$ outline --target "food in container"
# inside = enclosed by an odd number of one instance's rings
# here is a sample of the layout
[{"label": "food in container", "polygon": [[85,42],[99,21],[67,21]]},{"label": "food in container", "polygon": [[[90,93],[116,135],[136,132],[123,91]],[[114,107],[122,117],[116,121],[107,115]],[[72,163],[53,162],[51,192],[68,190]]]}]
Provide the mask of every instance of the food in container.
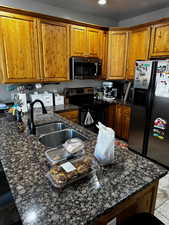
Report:
[{"label": "food in container", "polygon": [[56,187],[57,188],[62,188],[69,184],[74,182],[87,176],[91,174],[92,174],[93,171],[96,171],[96,167],[98,170],[98,165],[94,159],[94,157],[92,156],[87,155],[80,158],[64,162],[64,163],[57,165],[59,164],[55,164],[50,170],[47,174],[48,179],[51,181],[52,185]]}]

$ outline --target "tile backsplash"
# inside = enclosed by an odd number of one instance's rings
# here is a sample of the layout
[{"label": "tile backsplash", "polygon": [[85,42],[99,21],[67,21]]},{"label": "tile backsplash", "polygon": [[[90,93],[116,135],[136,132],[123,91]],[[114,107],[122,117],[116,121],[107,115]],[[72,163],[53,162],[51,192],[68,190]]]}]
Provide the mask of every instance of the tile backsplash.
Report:
[{"label": "tile backsplash", "polygon": [[[53,91],[51,92],[58,90],[58,93],[61,89],[62,90],[65,88],[74,88],[91,87],[101,87],[102,81],[90,80],[73,80],[75,81],[62,82],[55,84],[42,84],[42,88],[38,90],[43,91]],[[17,93],[16,87],[15,90],[10,90],[10,86],[12,85],[8,85],[4,84],[5,85],[0,85],[0,103],[11,103],[12,101],[11,94]],[[34,89],[31,91],[36,91],[36,89]],[[18,85],[15,87],[19,86],[21,85]],[[28,91],[27,91],[28,93],[30,92]]]}]

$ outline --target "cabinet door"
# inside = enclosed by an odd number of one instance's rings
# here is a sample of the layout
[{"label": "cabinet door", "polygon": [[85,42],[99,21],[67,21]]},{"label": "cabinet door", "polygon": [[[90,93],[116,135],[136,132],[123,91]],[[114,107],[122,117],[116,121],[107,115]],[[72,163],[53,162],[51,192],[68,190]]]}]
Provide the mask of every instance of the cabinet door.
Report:
[{"label": "cabinet door", "polygon": [[78,110],[75,110],[71,111],[67,111],[59,113],[59,115],[60,115],[64,117],[69,120],[70,120],[75,123],[79,123],[79,111]]},{"label": "cabinet door", "polygon": [[68,76],[69,54],[69,34],[68,25],[64,24],[65,23],[60,23],[44,20],[39,20],[38,26],[39,28],[39,41],[40,51],[41,68],[41,72],[43,76],[44,81],[63,81],[68,80]]},{"label": "cabinet door", "polygon": [[109,34],[109,38],[108,55],[108,74],[107,79],[125,79],[126,67],[127,46],[128,40],[128,32],[122,31],[111,31]]},{"label": "cabinet door", "polygon": [[81,26],[71,25],[70,35],[71,37],[71,56],[85,56],[87,53],[87,45],[86,38],[87,40],[86,31],[86,27]]},{"label": "cabinet door", "polygon": [[123,139],[128,140],[129,134],[130,119],[131,109],[129,106],[123,106],[122,118],[122,122],[121,127],[122,125],[122,129],[121,132],[122,130],[121,136]]},{"label": "cabinet door", "polygon": [[102,50],[102,79],[107,79],[107,68],[108,52],[108,33],[106,32],[103,33]]},{"label": "cabinet door", "polygon": [[115,116],[116,112],[116,106],[115,104],[112,104],[108,105],[105,109],[105,125],[114,129],[116,117],[115,118],[116,114]]},{"label": "cabinet door", "polygon": [[102,56],[102,38],[103,32],[100,30],[95,29],[91,28],[87,28],[87,39],[88,49],[88,53],[87,55],[91,57],[96,57],[101,58]]},{"label": "cabinet door", "polygon": [[169,23],[164,23],[166,24],[154,25],[153,28],[152,32],[151,47],[150,55],[151,57],[156,56],[168,56],[169,54]]},{"label": "cabinet door", "polygon": [[135,61],[138,60],[147,60],[148,58],[149,49],[150,41],[150,27],[146,27],[131,31],[129,35],[129,44],[128,48],[127,71],[126,76],[127,74],[127,79],[134,79],[135,69]]},{"label": "cabinet door", "polygon": [[115,132],[116,136],[121,137],[122,129],[122,105],[118,104],[116,104],[115,120],[115,125],[114,123],[115,127]]},{"label": "cabinet door", "polygon": [[14,83],[33,82],[37,82],[39,79],[39,62],[38,57],[37,36],[36,23],[36,19],[32,17],[8,13],[4,12],[0,12],[0,31],[1,29],[0,36],[0,66],[1,74],[0,78],[1,82],[6,83]]}]

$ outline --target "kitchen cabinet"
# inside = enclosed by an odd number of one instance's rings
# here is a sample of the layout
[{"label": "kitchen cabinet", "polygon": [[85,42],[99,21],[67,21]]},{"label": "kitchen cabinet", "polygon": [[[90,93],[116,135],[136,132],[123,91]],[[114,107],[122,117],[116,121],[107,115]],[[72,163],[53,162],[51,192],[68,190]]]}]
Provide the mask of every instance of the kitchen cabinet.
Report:
[{"label": "kitchen cabinet", "polygon": [[105,109],[105,125],[112,128],[113,129],[114,129],[115,123],[115,118],[116,108],[116,104],[112,104],[108,105]]},{"label": "kitchen cabinet", "polygon": [[141,213],[145,212],[149,213],[154,214],[156,199],[158,184],[159,181],[155,181],[150,185],[138,192],[136,192],[133,196],[128,198],[108,212],[104,214],[99,218],[97,219],[93,225],[102,225],[113,224],[113,219],[117,218],[116,219],[116,224],[118,225],[122,224],[126,224],[126,220],[135,215]]},{"label": "kitchen cabinet", "polygon": [[129,32],[129,39],[128,50],[127,65],[126,78],[130,80],[130,79],[134,79],[135,69],[135,61],[138,60],[146,60],[148,59],[150,40],[150,34],[151,30],[150,27],[142,27],[142,28],[131,30],[133,31]]},{"label": "kitchen cabinet", "polygon": [[118,104],[116,104],[115,116],[115,120],[114,127],[116,135],[117,136],[126,140],[128,140],[129,132],[130,121],[131,109],[129,106]]},{"label": "kitchen cabinet", "polygon": [[159,24],[153,26],[152,31],[151,42],[150,57],[163,56],[168,56],[169,54],[169,44],[168,46],[169,40],[169,22],[165,23]]},{"label": "kitchen cabinet", "polygon": [[102,58],[102,51],[101,47],[102,43],[102,36],[103,32],[100,30],[91,28],[87,28],[87,47],[88,47],[87,51],[87,55],[91,57],[95,57]]},{"label": "kitchen cabinet", "polygon": [[125,106],[124,104],[122,111],[122,115],[121,126],[122,127],[121,132],[121,137],[126,140],[128,140],[129,136],[130,121],[131,109],[129,106]]},{"label": "kitchen cabinet", "polygon": [[108,53],[108,32],[104,31],[106,32],[103,32],[103,37],[102,41],[103,39],[102,43],[103,47],[102,45],[102,74],[101,78],[105,80],[107,79],[107,69]]},{"label": "kitchen cabinet", "polygon": [[40,62],[41,74],[43,78],[43,81],[47,82],[64,81],[70,79],[68,78],[69,70],[69,26],[66,24],[58,22],[48,20],[44,20],[40,19],[38,22],[39,47]]},{"label": "kitchen cabinet", "polygon": [[127,50],[128,42],[128,32],[124,31],[111,31],[110,30],[109,35],[108,58],[108,72],[107,79],[113,80],[114,79],[125,79],[126,69]]},{"label": "kitchen cabinet", "polygon": [[71,25],[71,29],[70,33],[71,39],[70,45],[71,43],[71,56],[85,56],[87,53],[86,38],[87,38],[86,35],[87,35],[86,32],[86,27],[74,25]]},{"label": "kitchen cabinet", "polygon": [[0,72],[1,70],[0,81],[2,83],[17,83],[32,82],[36,82],[40,80],[39,71],[39,63],[37,41],[36,22],[36,18],[28,16],[21,15],[4,12],[0,11],[0,30],[1,28],[0,37]]},{"label": "kitchen cabinet", "polygon": [[75,123],[79,123],[79,110],[71,110],[73,111],[68,111],[57,113],[60,115],[64,117],[69,120],[70,120]]},{"label": "kitchen cabinet", "polygon": [[115,122],[114,127],[116,136],[121,137],[122,129],[122,112],[123,106],[119,104],[116,104],[115,118]]},{"label": "kitchen cabinet", "polygon": [[102,30],[86,27],[75,25],[71,25],[70,34],[71,39],[70,44],[71,52],[71,56],[82,56],[95,57],[102,58],[102,48],[101,50],[102,42],[102,38],[103,32]]}]

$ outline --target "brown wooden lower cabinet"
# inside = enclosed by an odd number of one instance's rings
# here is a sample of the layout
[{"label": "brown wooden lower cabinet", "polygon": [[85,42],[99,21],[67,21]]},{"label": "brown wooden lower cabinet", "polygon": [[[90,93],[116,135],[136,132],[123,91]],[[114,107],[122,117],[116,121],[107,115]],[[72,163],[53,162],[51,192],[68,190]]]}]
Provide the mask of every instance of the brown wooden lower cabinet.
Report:
[{"label": "brown wooden lower cabinet", "polygon": [[105,113],[105,125],[114,129],[115,121],[116,106],[115,104],[110,104],[107,108],[106,106]]},{"label": "brown wooden lower cabinet", "polygon": [[73,121],[71,122],[79,123],[79,111],[77,110],[71,110],[73,111],[68,111],[57,113],[60,115],[66,118],[67,119]]},{"label": "brown wooden lower cabinet", "polygon": [[131,109],[129,106],[124,106],[123,104],[122,108],[122,112],[121,125],[122,129],[121,130],[121,137],[126,140],[128,140],[129,134],[130,123]]},{"label": "brown wooden lower cabinet", "polygon": [[128,140],[129,132],[130,120],[131,110],[130,106],[119,104],[112,104],[110,105],[109,105],[106,111],[106,126],[108,126],[114,129],[117,137],[122,138],[126,140]]},{"label": "brown wooden lower cabinet", "polygon": [[119,104],[116,105],[115,118],[115,123],[114,128],[116,136],[121,137],[122,135],[122,122],[123,110],[123,106]]},{"label": "brown wooden lower cabinet", "polygon": [[119,225],[123,224],[125,220],[137,213],[147,212],[150,213],[154,214],[156,198],[158,185],[158,181],[155,181],[155,182],[151,184],[144,189],[134,194],[128,198],[124,201],[120,203],[110,211],[111,212],[106,213],[98,218],[93,225],[107,225],[108,221],[109,222],[115,218],[116,218],[117,224],[118,225]]}]

